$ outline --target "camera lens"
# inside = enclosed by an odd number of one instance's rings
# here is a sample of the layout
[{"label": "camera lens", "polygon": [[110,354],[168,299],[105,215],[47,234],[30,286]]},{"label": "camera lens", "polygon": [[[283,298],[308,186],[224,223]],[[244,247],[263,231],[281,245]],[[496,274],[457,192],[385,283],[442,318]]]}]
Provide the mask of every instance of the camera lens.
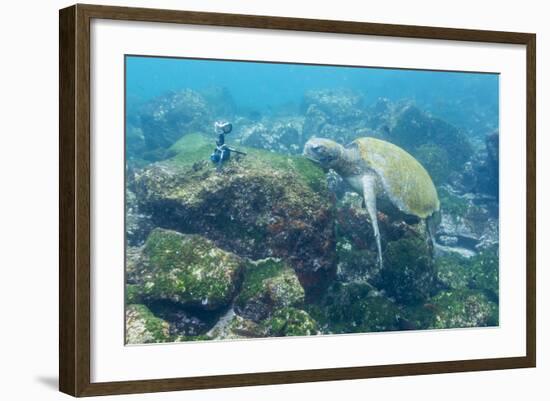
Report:
[{"label": "camera lens", "polygon": [[226,123],[221,127],[223,132],[226,134],[230,133],[232,130],[232,124],[230,123]]}]

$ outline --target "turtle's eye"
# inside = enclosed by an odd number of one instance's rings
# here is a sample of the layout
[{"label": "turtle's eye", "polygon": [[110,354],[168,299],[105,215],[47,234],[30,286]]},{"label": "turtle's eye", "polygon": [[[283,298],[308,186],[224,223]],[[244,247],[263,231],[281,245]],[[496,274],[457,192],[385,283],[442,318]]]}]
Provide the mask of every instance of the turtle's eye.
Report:
[{"label": "turtle's eye", "polygon": [[322,145],[315,145],[313,148],[314,152],[317,154],[321,155],[325,155],[327,152],[327,148]]}]

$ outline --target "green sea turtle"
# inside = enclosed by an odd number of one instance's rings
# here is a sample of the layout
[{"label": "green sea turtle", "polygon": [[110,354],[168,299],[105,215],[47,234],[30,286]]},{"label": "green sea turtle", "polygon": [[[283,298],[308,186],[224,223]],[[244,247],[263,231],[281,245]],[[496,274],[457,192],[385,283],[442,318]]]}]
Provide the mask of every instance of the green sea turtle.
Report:
[{"label": "green sea turtle", "polygon": [[365,137],[357,139],[345,147],[332,140],[323,138],[311,138],[304,146],[304,156],[326,168],[333,169],[349,183],[353,189],[363,196],[366,208],[370,217],[377,246],[379,267],[382,268],[382,257],[380,235],[378,226],[377,215],[376,199],[383,196],[387,198],[403,213],[416,216],[426,221],[428,234],[433,244],[434,217],[438,215],[440,204],[435,187],[428,173],[418,161],[403,149],[388,142],[376,138]]}]

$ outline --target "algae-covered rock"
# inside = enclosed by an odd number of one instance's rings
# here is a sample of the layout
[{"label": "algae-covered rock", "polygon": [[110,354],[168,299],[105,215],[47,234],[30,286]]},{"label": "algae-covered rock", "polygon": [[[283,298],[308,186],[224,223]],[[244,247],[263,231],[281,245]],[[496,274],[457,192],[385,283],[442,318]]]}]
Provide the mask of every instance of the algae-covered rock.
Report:
[{"label": "algae-covered rock", "polygon": [[128,246],[138,246],[142,244],[151,230],[154,228],[151,223],[150,216],[140,210],[139,203],[134,193],[127,188],[126,187],[125,210],[125,217],[126,241]]},{"label": "algae-covered rock", "polygon": [[140,247],[127,246],[125,252],[125,278],[127,284],[137,284],[140,280],[140,275],[139,266],[141,258],[142,248]]},{"label": "algae-covered rock", "polygon": [[468,199],[465,198],[455,193],[448,187],[440,187],[438,191],[441,203],[441,207],[442,213],[446,213],[455,216],[464,216],[467,212],[470,206]]},{"label": "algae-covered rock", "polygon": [[478,186],[478,190],[485,189],[485,192],[495,194],[498,198],[499,180],[499,132],[496,131],[486,136],[485,142],[487,155],[484,173],[485,179],[480,182]]},{"label": "algae-covered rock", "polygon": [[493,247],[499,243],[498,205],[493,198],[489,198],[482,195],[469,194],[459,195],[447,186],[439,188],[441,203],[441,221],[437,229],[436,235],[439,242],[445,245],[451,245],[461,247],[475,252]]},{"label": "algae-covered rock", "polygon": [[433,329],[435,324],[436,314],[436,306],[428,301],[424,303],[408,305],[401,305],[400,328],[403,330],[420,330]]},{"label": "algae-covered rock", "polygon": [[126,152],[128,159],[133,159],[136,155],[140,155],[145,149],[145,140],[142,129],[131,124],[127,125],[125,140],[126,138]]},{"label": "algae-covered rock", "polygon": [[481,291],[469,290],[443,291],[430,301],[435,313],[435,319],[433,327],[438,329],[449,328],[460,328],[473,327],[494,326],[498,325],[498,304],[493,302]]},{"label": "algae-covered rock", "polygon": [[156,343],[172,341],[169,334],[169,324],[161,319],[155,317],[145,305],[133,304],[126,307],[126,344],[133,344]]},{"label": "algae-covered rock", "polygon": [[435,260],[438,280],[447,287],[453,289],[463,289],[468,287],[470,280],[467,259],[456,253],[451,253],[436,258]]},{"label": "algae-covered rock", "polygon": [[402,329],[414,329],[414,330],[460,328],[495,326],[499,325],[498,307],[498,300],[494,299],[489,292],[481,290],[465,289],[459,289],[443,290],[436,295],[425,302],[411,305],[406,305],[401,308],[401,325]]},{"label": "algae-covered rock", "polygon": [[461,170],[465,162],[469,159],[473,152],[470,144],[466,136],[455,127],[438,118],[430,116],[411,104],[407,104],[395,110],[395,114],[391,119],[389,130],[387,134],[389,140],[411,152],[415,156],[415,148],[424,144],[432,144],[437,145],[444,149],[450,157],[448,159],[450,168],[457,171]]},{"label": "algae-covered rock", "polygon": [[399,240],[390,242],[386,247],[386,252],[385,254],[386,262],[380,274],[381,280],[379,287],[385,290],[390,297],[394,297],[398,302],[409,303],[419,302],[428,298],[433,290],[435,271],[432,259],[429,242],[423,238],[416,236],[410,235]]},{"label": "algae-covered rock", "polygon": [[377,256],[375,251],[364,249],[356,249],[350,242],[344,241],[339,241],[337,244],[337,266],[336,275],[337,279],[343,282],[365,282],[372,278],[376,272],[377,264]]},{"label": "algae-covered rock", "polygon": [[418,160],[426,169],[436,185],[439,185],[445,183],[452,171],[450,167],[449,156],[447,152],[443,147],[433,144],[428,143],[418,146],[413,152]]},{"label": "algae-covered rock", "polygon": [[319,90],[309,90],[304,95],[302,107],[306,111],[310,106],[315,105],[324,113],[328,116],[331,122],[345,122],[358,119],[365,115],[362,109],[363,103],[363,99],[359,94],[350,90],[340,89],[323,89]]},{"label": "algae-covered rock", "polygon": [[465,258],[455,254],[443,256],[436,259],[437,275],[439,280],[449,288],[454,289],[476,289],[486,291],[492,299],[498,299],[499,293],[499,263],[498,246],[493,246],[489,248],[482,250],[476,255],[470,258]]},{"label": "algae-covered rock", "polygon": [[259,321],[265,318],[275,310],[285,307],[300,305],[304,300],[304,291],[293,269],[288,266],[283,262],[271,259],[266,259],[251,264],[246,270],[240,292],[235,300],[235,310],[237,314],[245,318],[255,321]]},{"label": "algae-covered rock", "polygon": [[[342,198],[337,204],[336,211],[336,227],[337,244],[336,248],[337,258],[337,278],[344,282],[378,281],[380,272],[377,260],[377,251],[370,218],[366,208],[362,205],[363,201],[362,197],[356,193],[346,192]],[[409,235],[420,236],[423,240],[428,241],[425,224],[411,216],[405,215],[389,202],[380,201],[377,206],[384,210],[377,213],[379,230],[381,234],[383,253],[388,242],[399,240]]]},{"label": "algae-covered rock", "polygon": [[267,150],[280,153],[293,154],[297,154],[301,152],[304,141],[302,134],[303,117],[287,117],[285,118],[278,118],[272,121],[264,119],[260,122],[250,122],[242,126],[237,129],[238,141],[243,145]]},{"label": "algae-covered rock", "polygon": [[343,143],[347,143],[359,136],[363,136],[363,130],[366,129],[365,122],[367,117],[364,109],[362,96],[350,90],[338,89],[329,89],[325,90],[311,90],[305,93],[302,104],[302,108],[305,114],[305,118],[303,126],[303,135],[306,139],[312,136],[330,138]]},{"label": "algae-covered rock", "polygon": [[126,284],[125,291],[125,303],[126,305],[135,304],[139,304],[143,303],[143,299],[141,293],[141,289],[139,285],[133,284]]},{"label": "algae-covered rock", "polygon": [[267,336],[273,337],[282,336],[299,336],[314,335],[318,334],[318,326],[316,322],[306,311],[291,307],[286,307],[276,311],[271,317],[263,321],[261,325]]},{"label": "algae-covered rock", "polygon": [[155,229],[149,236],[143,248],[140,264],[141,290],[144,297],[151,300],[163,300],[207,310],[217,309],[230,303],[240,283],[240,278],[244,263],[240,257],[216,247],[211,241],[198,235],[187,234],[161,229]]},{"label": "algae-covered rock", "polygon": [[396,304],[390,300],[368,283],[336,283],[328,291],[321,303],[307,308],[313,316],[321,325],[323,332],[339,334],[344,333],[356,333],[398,330],[400,312]]},{"label": "algae-covered rock", "polygon": [[[336,231],[338,240],[349,243],[354,249],[359,250],[368,249],[375,245],[375,240],[369,215],[366,209],[363,205],[363,197],[355,192],[346,192],[337,205],[336,212]],[[374,246],[373,250],[377,249]]]},{"label": "algae-covered rock", "polygon": [[218,311],[205,311],[194,308],[183,308],[181,304],[174,303],[169,301],[156,301],[146,300],[147,305],[153,314],[158,317],[167,322],[170,326],[169,332],[174,341],[185,341],[203,335],[215,324],[221,313]]},{"label": "algae-covered rock", "polygon": [[235,339],[256,338],[265,336],[265,331],[261,328],[259,324],[236,314],[233,309],[229,309],[226,313],[206,335],[208,339],[218,340]]},{"label": "algae-covered rock", "polygon": [[329,270],[334,267],[334,239],[332,209],[332,200],[327,188],[324,172],[312,162],[301,156],[287,156],[256,149],[242,148],[248,154],[243,157],[233,157],[219,173],[208,159],[214,145],[199,134],[185,136],[172,148],[179,153],[173,159],[153,165],[137,174],[135,178],[135,190],[142,202],[141,207],[151,214],[156,226],[200,234],[210,239],[222,248],[255,260],[270,257],[282,258],[301,274]]},{"label": "algae-covered rock", "polygon": [[462,192],[468,192],[490,196],[498,200],[499,194],[499,133],[497,131],[485,137],[485,142],[484,147],[479,147],[474,155],[464,164],[462,169],[456,172],[450,177],[450,181],[454,188]]},{"label": "algae-covered rock", "polygon": [[201,89],[199,93],[206,103],[208,108],[209,112],[219,120],[232,120],[235,116],[235,112],[238,108],[231,92],[227,87],[219,86],[211,86]]},{"label": "algae-covered rock", "polygon": [[469,284],[470,288],[483,289],[490,292],[498,299],[499,293],[499,252],[498,245],[494,245],[494,246],[480,251],[477,255],[469,260],[470,270],[470,279]]}]

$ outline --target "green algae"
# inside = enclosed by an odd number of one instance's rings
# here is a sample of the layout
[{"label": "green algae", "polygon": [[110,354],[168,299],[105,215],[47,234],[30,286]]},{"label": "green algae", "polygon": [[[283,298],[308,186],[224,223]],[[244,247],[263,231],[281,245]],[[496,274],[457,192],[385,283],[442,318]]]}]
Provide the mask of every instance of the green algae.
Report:
[{"label": "green algae", "polygon": [[191,133],[182,137],[169,148],[169,152],[173,155],[169,161],[169,162],[177,164],[181,166],[190,166],[195,163],[202,160],[208,160],[210,155],[213,151],[215,144],[214,140],[207,138],[203,133]]},{"label": "green algae", "polygon": [[[326,183],[324,171],[317,165],[303,156],[295,155],[285,155],[260,149],[238,146],[239,151],[247,153],[247,156],[235,156],[225,165],[231,165],[236,163],[241,164],[243,168],[252,171],[256,170],[261,172],[267,169],[278,174],[284,173],[291,174],[299,179],[300,183],[308,187],[314,191],[321,191],[326,190]],[[176,154],[166,162],[180,168],[193,166],[193,164],[205,161],[209,161],[209,157],[213,150],[215,145],[213,139],[211,140],[201,133],[192,133],[184,136],[170,148],[170,152]]]}]

